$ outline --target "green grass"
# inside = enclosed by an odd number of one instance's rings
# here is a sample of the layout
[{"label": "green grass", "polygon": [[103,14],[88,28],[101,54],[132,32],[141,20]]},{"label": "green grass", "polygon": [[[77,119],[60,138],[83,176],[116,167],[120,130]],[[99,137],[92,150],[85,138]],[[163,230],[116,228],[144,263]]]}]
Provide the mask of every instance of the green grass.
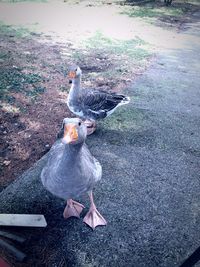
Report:
[{"label": "green grass", "polygon": [[140,61],[150,55],[149,54],[148,50],[143,48],[143,46],[147,45],[144,41],[139,38],[128,40],[124,40],[112,39],[105,36],[101,33],[102,32],[97,31],[94,36],[91,37],[84,41],[83,44],[84,45],[86,49],[98,51],[100,52],[102,50],[106,52],[109,56],[112,56],[119,57],[120,61],[123,57],[127,57],[127,60],[136,59],[134,60]]},{"label": "green grass", "polygon": [[183,15],[184,13],[183,9],[179,8],[165,7],[155,8],[152,6],[147,6],[143,7],[137,6],[133,6],[135,7],[127,7],[120,13],[123,14],[127,15],[130,17],[150,18],[157,18],[163,16],[168,16],[179,17]]},{"label": "green grass", "polygon": [[[23,73],[23,67],[12,66],[16,64],[13,60],[13,56],[23,59],[24,57],[24,62],[28,62],[26,57],[30,58],[31,55],[26,55],[22,54],[17,51],[9,51],[3,47],[0,52],[0,61],[1,65],[0,72],[0,99],[9,103],[14,103],[14,98],[9,94],[16,92],[21,92],[32,100],[36,99],[38,95],[42,94],[46,89],[39,84],[45,80],[40,74],[36,73],[35,67],[29,67],[30,73]],[[4,38],[6,37],[15,39],[20,39],[24,38],[24,41],[26,41],[26,37],[30,35],[30,33],[27,29],[18,27],[13,27],[3,24],[5,23],[0,22],[0,37]],[[12,54],[15,53],[15,55]]]},{"label": "green grass", "polygon": [[8,97],[9,93],[14,92],[21,92],[27,96],[34,100],[36,97],[45,91],[44,87],[39,86],[39,83],[43,81],[43,78],[38,74],[33,73],[25,74],[19,69],[6,68],[1,70],[0,75],[0,99],[3,100],[7,100],[8,102],[12,102],[10,98]]},{"label": "green grass", "polygon": [[[132,107],[128,104],[123,107],[119,107],[115,112],[113,116],[111,116],[102,121],[99,121],[99,131],[101,132],[102,138],[105,138],[106,142],[108,142],[113,145],[122,145],[127,144],[132,145],[136,143],[139,138],[141,144],[142,135],[140,138],[140,133],[144,131],[146,126],[146,122],[148,119],[144,111],[138,110]],[[120,133],[120,137],[119,139],[119,135]]]},{"label": "green grass", "polygon": [[102,127],[105,129],[110,128],[108,129],[115,130],[128,130],[132,128],[134,125],[134,129],[136,127],[141,127],[141,125],[138,125],[138,121],[142,121],[143,117],[143,113],[142,115],[141,112],[134,110],[136,109],[129,108],[131,107],[127,105],[122,107],[121,107],[116,111],[115,112],[115,116],[110,117],[106,118],[107,119],[102,122]]},{"label": "green grass", "polygon": [[94,35],[90,37],[79,43],[79,49],[75,50],[72,56],[74,61],[78,64],[84,65],[88,66],[88,62],[92,62],[91,70],[88,71],[87,77],[85,76],[88,81],[94,81],[97,79],[102,79],[103,83],[108,85],[111,88],[115,87],[122,79],[125,80],[132,77],[132,72],[136,73],[143,69],[146,65],[149,59],[152,54],[150,45],[145,42],[139,38],[132,39],[128,40],[112,39],[106,36],[101,32],[97,31]]},{"label": "green grass", "polygon": [[165,6],[163,2],[156,2],[149,3],[142,5],[137,6],[137,5],[131,6],[133,5],[125,5],[120,13],[126,15],[130,17],[136,17],[145,19],[148,22],[153,23],[160,18],[164,18],[166,21],[173,19],[178,19],[188,15],[189,13],[190,17],[192,13],[198,10],[199,10],[200,0],[183,0],[185,1],[175,0],[177,1],[173,1],[172,5],[167,7],[168,6]]},{"label": "green grass", "polygon": [[30,32],[31,33],[29,29],[22,27],[21,27],[6,25],[1,21],[0,22],[0,36],[3,35],[7,35],[12,36],[13,34],[13,36],[18,38],[22,38],[30,36]]}]

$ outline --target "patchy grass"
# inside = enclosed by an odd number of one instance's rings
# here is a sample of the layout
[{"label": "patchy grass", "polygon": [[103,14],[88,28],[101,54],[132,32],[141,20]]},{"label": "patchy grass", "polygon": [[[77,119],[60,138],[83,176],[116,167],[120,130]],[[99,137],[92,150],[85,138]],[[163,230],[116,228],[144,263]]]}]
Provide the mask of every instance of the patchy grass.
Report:
[{"label": "patchy grass", "polygon": [[150,18],[157,18],[164,15],[165,16],[174,16],[178,17],[183,15],[184,13],[184,11],[180,8],[171,8],[163,6],[164,7],[156,8],[153,6],[152,6],[149,5],[144,7],[140,6],[129,7],[125,9],[122,13],[123,14],[125,14],[131,17]]},{"label": "patchy grass", "polygon": [[[41,86],[41,83],[45,81],[45,78],[41,75],[38,72],[34,66],[28,66],[24,67],[21,63],[21,61],[25,64],[32,62],[36,58],[32,56],[30,52],[22,51],[20,52],[16,49],[15,51],[11,50],[8,50],[6,46],[2,46],[0,54],[1,71],[0,74],[0,100],[9,103],[14,103],[14,97],[10,95],[13,93],[21,93],[30,98],[32,102],[39,95],[45,92],[45,87]],[[0,25],[0,38],[8,38],[12,41],[18,40],[23,42],[27,42],[27,37],[30,37],[30,31],[24,28],[17,27],[17,28],[6,25],[1,22]]]},{"label": "patchy grass", "polygon": [[185,21],[185,16],[189,16],[200,8],[200,1],[196,0],[192,1],[192,0],[184,1],[174,1],[171,6],[166,7],[163,3],[159,2],[154,2],[141,5],[129,5],[128,2],[124,2],[125,6],[122,8],[122,12],[120,13],[131,17],[136,17],[144,19],[148,22],[151,23],[157,23],[158,21],[167,22],[165,23],[172,22],[181,23],[184,19]]},{"label": "patchy grass", "polygon": [[22,27],[21,27],[6,25],[1,21],[0,22],[0,35],[8,36],[13,37],[11,36],[18,38],[22,38],[30,36],[31,32],[28,28]]},{"label": "patchy grass", "polygon": [[141,124],[143,120],[143,115],[141,112],[137,111],[133,108],[129,107],[131,106],[126,105],[126,106],[121,107],[115,112],[115,116],[106,118],[107,119],[101,122],[100,123],[103,129],[120,130],[129,130],[133,128],[133,127],[136,129],[141,127]]},{"label": "patchy grass", "polygon": [[97,31],[95,35],[92,37],[87,39],[84,44],[87,49],[98,50],[96,51],[103,49],[107,51],[110,55],[122,56],[126,56],[132,58],[132,59],[141,60],[145,58],[146,58],[149,54],[146,49],[145,49],[141,47],[147,45],[144,41],[139,38],[134,39],[130,40],[118,40],[109,38],[103,35],[101,32]]},{"label": "patchy grass", "polygon": [[[147,132],[145,132],[145,136],[143,139],[140,133],[144,131],[145,131],[145,123],[148,118],[146,118],[146,115],[144,111],[135,109],[128,104],[122,107],[115,111],[115,115],[111,117],[109,117],[104,120],[99,122],[98,124],[98,128],[97,130],[102,139],[103,139],[107,142],[113,145],[120,145],[129,144],[131,145],[137,143],[138,140],[140,144],[142,141],[146,136]],[[119,135],[120,133],[120,137],[119,139]],[[134,102],[134,97],[133,100]]]},{"label": "patchy grass", "polygon": [[[45,88],[38,85],[43,81],[43,79],[40,74],[34,73],[26,73],[28,74],[23,73],[21,68],[14,67],[10,68],[10,66],[7,68],[5,68],[1,70],[0,75],[0,99],[6,101],[11,102],[13,101],[9,98],[10,93],[15,93],[20,92],[33,99],[31,100],[34,100],[37,96],[45,91]],[[4,55],[4,59],[6,60],[6,56],[9,60],[9,55]]]},{"label": "patchy grass", "polygon": [[65,66],[66,62],[60,57],[60,47],[53,44],[44,44],[39,41],[41,36],[32,34],[24,36],[24,31],[7,26],[1,23],[0,28],[1,49],[0,58],[0,121],[1,127],[0,135],[1,139],[0,146],[0,172],[1,176],[0,187],[7,184],[29,167],[46,152],[54,141],[61,122],[64,116],[67,116],[67,108],[65,103],[66,95],[64,91],[61,95],[58,88],[66,83],[61,66]]},{"label": "patchy grass", "polygon": [[80,47],[78,51],[74,51],[73,55],[74,61],[81,65],[83,69],[84,74],[87,80],[91,82],[97,81],[100,86],[110,87],[110,89],[115,87],[119,80],[125,80],[133,78],[133,73],[137,73],[144,69],[148,61],[150,56],[152,55],[150,46],[139,38],[129,40],[125,40],[111,39],[104,35],[98,30],[93,36],[87,39],[80,43]]}]

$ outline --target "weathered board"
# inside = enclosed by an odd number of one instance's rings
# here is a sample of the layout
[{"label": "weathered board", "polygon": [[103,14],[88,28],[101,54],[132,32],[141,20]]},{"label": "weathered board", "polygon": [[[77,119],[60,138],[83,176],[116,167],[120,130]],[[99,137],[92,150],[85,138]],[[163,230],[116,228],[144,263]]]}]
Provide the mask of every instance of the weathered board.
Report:
[{"label": "weathered board", "polygon": [[0,226],[12,226],[31,227],[46,227],[47,225],[47,223],[44,216],[43,215],[35,214],[0,214]]}]

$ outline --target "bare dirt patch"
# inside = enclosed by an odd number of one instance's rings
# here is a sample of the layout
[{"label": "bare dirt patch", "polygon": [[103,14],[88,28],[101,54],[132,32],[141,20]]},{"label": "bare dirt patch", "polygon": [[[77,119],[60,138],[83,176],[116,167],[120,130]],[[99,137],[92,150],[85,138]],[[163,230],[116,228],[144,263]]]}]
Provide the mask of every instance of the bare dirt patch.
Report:
[{"label": "bare dirt patch", "polygon": [[[13,34],[8,33],[1,36],[1,49],[5,56],[2,61],[1,70],[1,95],[2,99],[0,112],[1,116],[1,177],[0,186],[5,186],[28,168],[48,150],[55,138],[56,132],[63,117],[68,115],[65,103],[67,93],[60,90],[67,82],[59,67],[61,63],[61,59],[58,46],[44,45],[31,38],[18,38]],[[65,67],[67,62],[62,62]]]}]

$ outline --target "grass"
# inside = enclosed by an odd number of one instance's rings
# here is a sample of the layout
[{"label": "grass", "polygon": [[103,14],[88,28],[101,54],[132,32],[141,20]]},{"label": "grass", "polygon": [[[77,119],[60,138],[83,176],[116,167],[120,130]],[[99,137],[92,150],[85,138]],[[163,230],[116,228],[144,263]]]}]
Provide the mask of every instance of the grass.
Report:
[{"label": "grass", "polygon": [[[23,73],[23,67],[15,66],[16,63],[13,60],[13,53],[17,54],[17,57],[21,59],[27,56],[23,54],[23,55],[16,51],[10,51],[5,48],[7,47],[2,47],[0,54],[1,71],[0,72],[0,100],[5,101],[10,104],[15,102],[15,99],[9,93],[20,92],[27,96],[32,100],[35,100],[39,94],[43,93],[46,89],[38,85],[45,79],[39,74],[34,72],[34,69],[30,69],[30,73]],[[11,39],[13,37],[20,40],[24,38],[24,41],[26,41],[26,37],[30,34],[28,30],[24,28],[19,28],[21,27],[16,28],[10,27],[12,26],[4,25],[1,21],[0,26],[0,36],[4,37],[7,36]]]},{"label": "grass", "polygon": [[[96,33],[92,36],[79,43],[79,48],[75,50],[72,56],[75,63],[76,61],[78,65],[83,66],[84,76],[86,80],[95,84],[95,80],[101,80],[103,85],[107,86],[111,89],[116,87],[120,80],[132,79],[134,73],[140,73],[141,70],[144,69],[148,61],[152,54],[150,45],[145,42],[139,38],[132,39],[128,40],[113,39],[106,36],[100,31],[96,31]],[[84,65],[87,68],[84,71]]]},{"label": "grass", "polygon": [[102,128],[105,129],[110,128],[108,129],[115,130],[128,130],[132,128],[134,125],[134,128],[141,127],[141,125],[138,125],[138,121],[142,121],[144,115],[134,109],[133,109],[129,107],[131,106],[127,105],[123,107],[121,107],[116,111],[115,112],[115,116],[110,117],[106,118],[107,119],[100,123],[102,123]]},{"label": "grass", "polygon": [[99,31],[97,31],[93,37],[87,39],[84,43],[86,49],[90,49],[91,50],[95,49],[97,51],[102,49],[107,51],[110,54],[114,54],[118,56],[126,55],[128,57],[133,58],[139,60],[141,60],[147,56],[148,54],[147,50],[146,50],[140,47],[146,44],[143,40],[139,38],[128,40],[122,40],[112,39],[105,36]]},{"label": "grass", "polygon": [[182,18],[188,14],[192,13],[199,9],[200,1],[198,0],[190,0],[180,1],[176,0],[178,1],[173,1],[172,5],[167,7],[167,6],[158,2],[145,4],[145,5],[134,6],[128,5],[125,6],[120,13],[126,15],[130,17],[136,17],[146,19],[146,21],[151,23],[156,21],[156,20],[161,18],[165,18],[166,21],[171,19],[169,18],[177,19]]},{"label": "grass", "polygon": [[14,26],[6,25],[1,21],[0,22],[0,35],[5,35],[14,36],[18,38],[22,38],[30,36],[30,32],[31,33],[29,29],[22,27],[18,27]]},{"label": "grass", "polygon": [[[144,111],[138,110],[135,109],[128,104],[123,107],[119,107],[119,109],[115,111],[115,112],[114,116],[111,116],[102,121],[99,121],[99,125],[98,130],[100,133],[102,139],[105,139],[105,141],[113,145],[122,145],[127,144],[131,145],[135,144],[138,140],[140,144],[144,138],[142,135],[146,130],[146,122],[148,119]],[[119,135],[120,133],[120,137],[119,139]]]},{"label": "grass", "polygon": [[166,7],[164,6],[159,8],[155,8],[152,6],[144,6],[146,7],[139,6],[136,6],[132,7],[127,7],[120,13],[123,14],[127,15],[130,17],[150,18],[157,18],[163,16],[168,16],[179,17],[183,15],[184,13],[183,9],[179,8],[172,8]]},{"label": "grass", "polygon": [[116,75],[121,75],[124,73],[128,72],[130,65],[135,66],[141,67],[145,65],[147,59],[151,54],[149,51],[150,46],[139,38],[127,40],[112,39],[105,36],[100,32],[98,30],[93,37],[87,39],[84,43],[86,49],[90,51],[94,51],[100,55],[104,55],[110,58],[111,62],[115,62],[117,67],[113,70],[109,73],[108,71],[106,74],[108,77],[113,75],[112,71],[118,74]]},{"label": "grass", "polygon": [[8,102],[12,102],[12,99],[8,98],[9,93],[14,92],[21,92],[27,96],[34,100],[37,96],[45,91],[44,87],[39,86],[39,83],[44,80],[43,79],[39,74],[34,73],[24,74],[20,69],[16,69],[6,68],[1,70],[0,75],[0,99],[3,100],[7,100]]}]

